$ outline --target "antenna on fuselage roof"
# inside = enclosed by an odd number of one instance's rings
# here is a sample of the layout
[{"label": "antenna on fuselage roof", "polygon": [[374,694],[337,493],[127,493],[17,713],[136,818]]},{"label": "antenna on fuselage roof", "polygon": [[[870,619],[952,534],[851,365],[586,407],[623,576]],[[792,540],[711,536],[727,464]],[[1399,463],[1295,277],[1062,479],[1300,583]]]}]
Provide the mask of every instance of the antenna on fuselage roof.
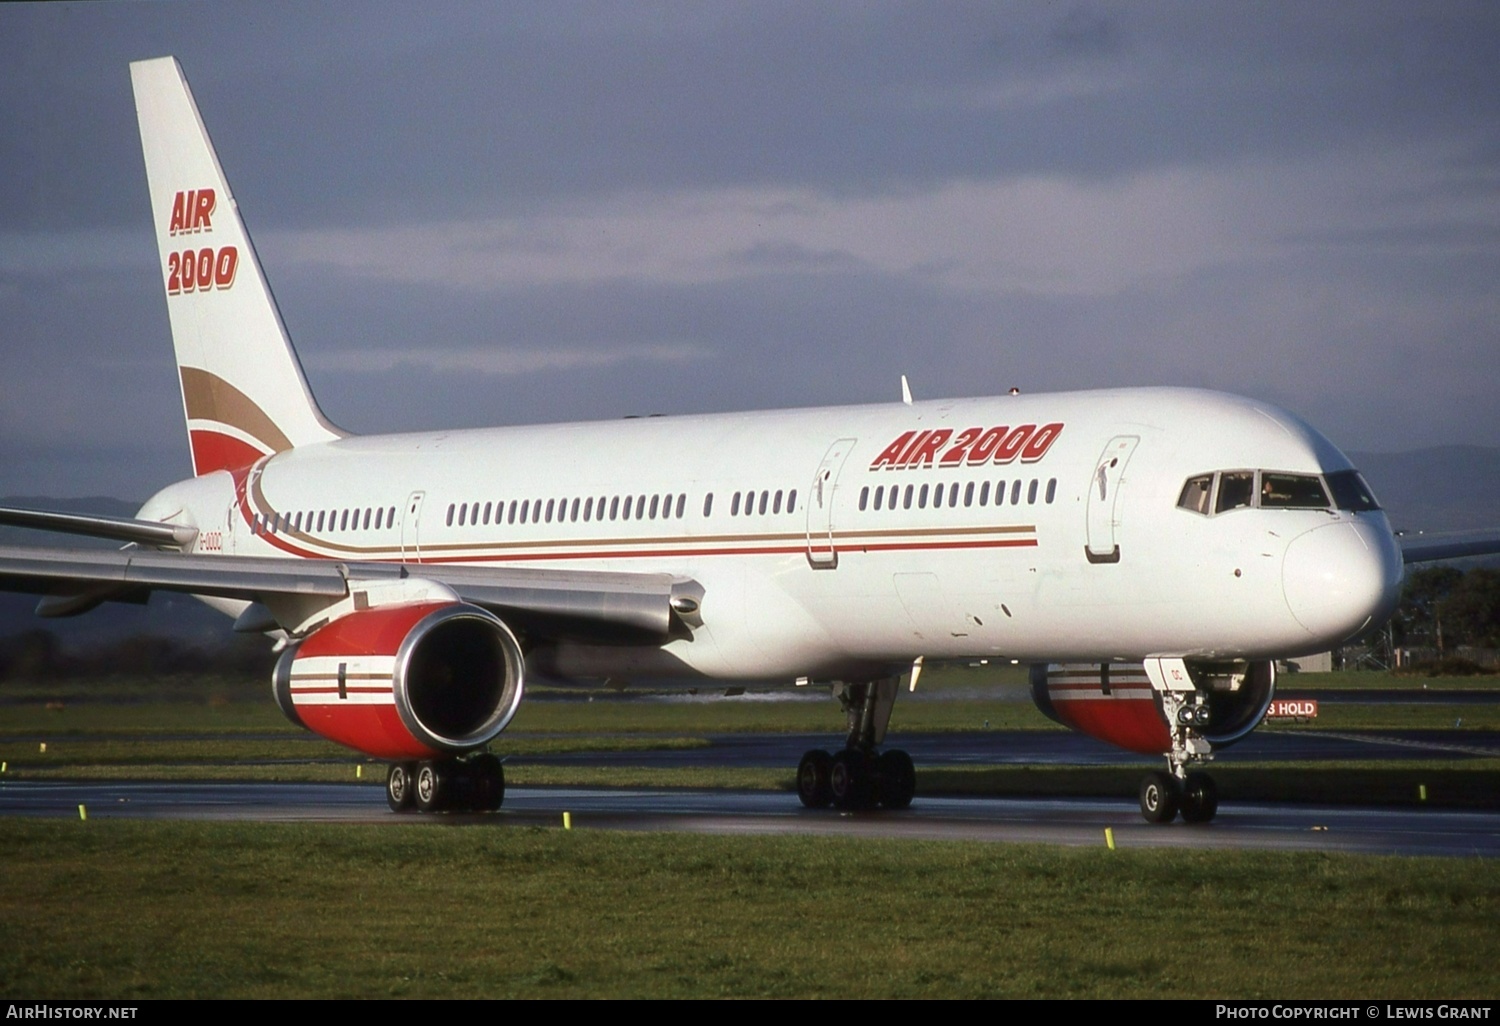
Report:
[{"label": "antenna on fuselage roof", "polygon": [[901,384],[902,402],[906,405],[910,406],[914,402],[908,381],[907,376],[903,374],[901,377]]}]

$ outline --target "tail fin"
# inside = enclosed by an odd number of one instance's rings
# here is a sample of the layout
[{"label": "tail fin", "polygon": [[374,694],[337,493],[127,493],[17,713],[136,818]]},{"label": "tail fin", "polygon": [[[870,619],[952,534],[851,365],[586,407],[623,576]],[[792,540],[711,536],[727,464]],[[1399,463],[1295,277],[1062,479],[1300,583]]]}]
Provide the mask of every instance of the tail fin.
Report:
[{"label": "tail fin", "polygon": [[131,63],[131,73],[195,475],[243,467],[272,452],[343,436],[320,412],[310,391],[182,71],[173,57]]}]

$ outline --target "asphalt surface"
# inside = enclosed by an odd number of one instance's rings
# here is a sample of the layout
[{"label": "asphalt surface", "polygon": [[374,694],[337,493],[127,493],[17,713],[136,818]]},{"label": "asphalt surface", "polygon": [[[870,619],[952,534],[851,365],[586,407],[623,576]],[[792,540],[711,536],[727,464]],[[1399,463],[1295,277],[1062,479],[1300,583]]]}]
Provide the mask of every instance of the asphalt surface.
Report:
[{"label": "asphalt surface", "polygon": [[1224,805],[1212,824],[1152,826],[1142,822],[1134,801],[1093,799],[1041,800],[918,797],[907,811],[858,813],[801,809],[794,796],[780,793],[627,789],[512,788],[501,812],[491,814],[396,815],[387,810],[380,787],[324,784],[0,782],[0,815],[78,819],[81,804],[90,822],[110,819],[346,823],[494,829],[541,826],[561,828],[567,812],[573,829],[607,829],[719,834],[785,834],[1103,846],[1108,828],[1117,847],[1293,850],[1500,858],[1500,813],[1418,809],[1393,810],[1233,803]]}]

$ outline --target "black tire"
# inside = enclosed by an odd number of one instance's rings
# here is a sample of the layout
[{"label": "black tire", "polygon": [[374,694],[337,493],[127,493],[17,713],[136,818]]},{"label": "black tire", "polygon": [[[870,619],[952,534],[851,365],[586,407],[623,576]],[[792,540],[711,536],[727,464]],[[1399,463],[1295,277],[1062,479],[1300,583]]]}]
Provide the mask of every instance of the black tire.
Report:
[{"label": "black tire", "polygon": [[836,808],[847,810],[859,810],[871,808],[874,804],[874,781],[873,761],[868,754],[857,749],[845,749],[833,755],[830,766],[829,785],[833,804]]},{"label": "black tire", "polygon": [[505,784],[503,766],[499,758],[492,754],[487,753],[472,759],[468,770],[474,777],[474,810],[482,812],[495,812],[502,806],[505,792]]},{"label": "black tire", "polygon": [[1207,773],[1189,773],[1186,778],[1181,801],[1181,814],[1184,821],[1190,823],[1206,823],[1214,819],[1218,806],[1217,786]]},{"label": "black tire", "polygon": [[799,764],[797,775],[797,788],[800,801],[806,808],[825,808],[830,804],[832,797],[829,781],[832,758],[827,751],[811,750],[804,754]]},{"label": "black tire", "polygon": [[1176,779],[1169,774],[1161,771],[1155,771],[1145,776],[1140,786],[1139,795],[1141,813],[1148,823],[1170,823],[1177,815],[1179,804],[1179,791]]},{"label": "black tire", "polygon": [[445,808],[452,789],[451,771],[445,762],[423,761],[417,767],[414,790],[416,807],[420,811],[426,813],[440,811]]},{"label": "black tire", "polygon": [[391,810],[398,813],[410,811],[414,802],[414,791],[412,765],[403,763],[393,763],[389,768],[386,785],[386,795],[388,804]]},{"label": "black tire", "polygon": [[881,754],[876,761],[878,798],[881,805],[888,809],[903,809],[909,807],[915,793],[916,781],[914,765],[908,753],[903,750],[891,749]]}]

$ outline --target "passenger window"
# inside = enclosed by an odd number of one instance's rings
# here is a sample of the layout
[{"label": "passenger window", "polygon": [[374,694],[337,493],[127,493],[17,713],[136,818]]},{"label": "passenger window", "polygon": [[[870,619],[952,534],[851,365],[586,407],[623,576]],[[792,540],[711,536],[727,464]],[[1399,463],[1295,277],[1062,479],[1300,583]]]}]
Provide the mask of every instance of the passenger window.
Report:
[{"label": "passenger window", "polygon": [[1253,506],[1254,493],[1254,473],[1249,471],[1241,472],[1225,472],[1220,475],[1219,488],[1215,511],[1221,513],[1231,509]]},{"label": "passenger window", "polygon": [[1049,480],[1046,491],[1045,501],[1048,505],[1054,503],[1057,481],[1055,478]]},{"label": "passenger window", "polygon": [[982,507],[988,505],[989,499],[989,493],[990,485],[987,480],[981,483],[978,503]]},{"label": "passenger window", "polygon": [[1213,474],[1205,474],[1188,479],[1183,488],[1177,506],[1206,516],[1210,511],[1210,503],[1213,480]]},{"label": "passenger window", "polygon": [[[858,509],[861,511],[866,511],[870,492],[868,486],[864,486],[861,490],[858,503]],[[777,506],[779,511],[779,501],[780,493],[778,493],[778,499]]]},{"label": "passenger window", "polygon": [[1022,482],[1018,479],[1012,483],[1010,498],[1010,505],[1019,505]]},{"label": "passenger window", "polygon": [[703,516],[705,519],[711,516],[713,500],[713,494],[708,492],[705,496],[703,508]]},{"label": "passenger window", "polygon": [[685,493],[680,493],[677,499],[675,514],[676,519],[682,519],[685,512],[685,506],[687,497]]},{"label": "passenger window", "polygon": [[1037,498],[1039,481],[1036,479],[1032,479],[1029,484],[1027,492],[1027,501],[1029,505],[1035,504]]},{"label": "passenger window", "polygon": [[929,490],[929,485],[922,485],[918,494],[918,502],[917,504],[919,509],[925,509],[926,507]]},{"label": "passenger window", "polygon": [[787,511],[789,514],[795,512],[796,499],[797,493],[796,489],[792,489],[788,495]]}]

